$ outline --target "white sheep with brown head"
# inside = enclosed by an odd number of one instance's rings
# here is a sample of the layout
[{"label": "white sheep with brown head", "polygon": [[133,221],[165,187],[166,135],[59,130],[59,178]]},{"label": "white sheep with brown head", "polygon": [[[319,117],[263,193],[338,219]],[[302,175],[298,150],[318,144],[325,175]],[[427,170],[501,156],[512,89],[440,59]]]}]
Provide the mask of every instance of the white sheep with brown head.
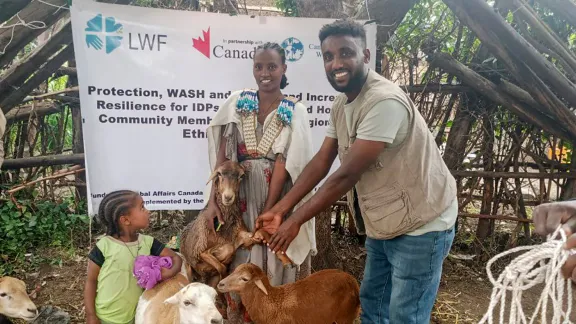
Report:
[{"label": "white sheep with brown head", "polygon": [[38,311],[36,306],[30,299],[26,291],[26,286],[23,281],[12,277],[7,276],[3,277],[0,277],[0,314],[4,315],[11,318],[22,319],[28,321],[34,320],[38,315]]}]

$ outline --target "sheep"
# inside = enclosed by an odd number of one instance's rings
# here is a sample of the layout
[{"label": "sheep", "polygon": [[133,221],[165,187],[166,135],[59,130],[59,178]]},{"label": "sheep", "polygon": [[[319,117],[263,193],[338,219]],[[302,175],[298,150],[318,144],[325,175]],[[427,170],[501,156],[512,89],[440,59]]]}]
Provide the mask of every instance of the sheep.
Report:
[{"label": "sheep", "polygon": [[[263,231],[257,232],[255,236],[247,228],[242,219],[238,190],[245,171],[239,163],[232,161],[226,161],[216,168],[207,182],[213,181],[217,193],[216,197],[218,206],[224,219],[224,225],[215,233],[208,228],[208,221],[204,215],[205,209],[200,212],[198,216],[185,227],[181,234],[180,252],[195,274],[199,277],[199,281],[208,284],[215,289],[218,281],[226,277],[228,265],[232,262],[235,251],[239,248],[249,248],[267,238],[269,239],[269,235]],[[284,255],[279,255],[286,263],[292,262]]]},{"label": "sheep", "polygon": [[217,293],[215,289],[207,285],[200,283],[190,283],[188,277],[187,266],[185,260],[183,260],[181,271],[173,277],[159,283],[151,289],[144,291],[139,300],[136,311],[135,324],[219,324],[224,322],[222,316],[215,306],[215,300]]},{"label": "sheep", "polygon": [[272,287],[265,273],[258,266],[249,263],[240,265],[227,277],[219,282],[217,289],[220,293],[235,292],[239,294],[243,304],[253,322],[263,324],[290,324],[323,323],[352,324],[359,314],[360,310],[359,285],[355,278],[348,273],[335,269],[329,269],[316,272],[305,278],[293,283]]},{"label": "sheep", "polygon": [[35,304],[30,299],[26,291],[26,286],[23,281],[9,276],[0,277],[0,315],[4,315],[8,317],[26,320],[27,321],[32,321],[38,317],[38,310]]}]

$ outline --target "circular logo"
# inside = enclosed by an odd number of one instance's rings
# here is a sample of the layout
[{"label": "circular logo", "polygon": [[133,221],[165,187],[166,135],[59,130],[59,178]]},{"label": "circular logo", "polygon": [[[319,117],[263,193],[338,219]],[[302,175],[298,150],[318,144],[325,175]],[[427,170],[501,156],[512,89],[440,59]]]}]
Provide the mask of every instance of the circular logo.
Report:
[{"label": "circular logo", "polygon": [[302,42],[298,39],[293,37],[291,37],[284,40],[281,45],[284,49],[286,53],[286,59],[291,62],[293,62],[297,61],[303,56],[304,52],[304,46]]}]

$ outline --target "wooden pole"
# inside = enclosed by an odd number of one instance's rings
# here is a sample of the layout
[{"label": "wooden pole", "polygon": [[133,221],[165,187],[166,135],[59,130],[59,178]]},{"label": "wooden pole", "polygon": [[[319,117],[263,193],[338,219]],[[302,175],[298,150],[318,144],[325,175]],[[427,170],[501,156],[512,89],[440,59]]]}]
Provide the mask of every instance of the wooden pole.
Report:
[{"label": "wooden pole", "polygon": [[25,158],[13,159],[9,159],[5,160],[1,167],[2,170],[15,170],[24,168],[44,166],[50,166],[70,164],[84,164],[84,154],[71,154],[67,155],[59,155],[41,156]]},{"label": "wooden pole", "polygon": [[513,179],[517,178],[526,179],[567,179],[576,178],[576,173],[559,172],[557,173],[544,173],[540,172],[536,173],[526,172],[500,172],[478,171],[474,171],[452,170],[451,172],[454,176],[467,177],[499,178],[506,178]]},{"label": "wooden pole", "polygon": [[471,218],[488,219],[497,220],[512,221],[526,223],[532,223],[534,222],[530,219],[526,219],[517,217],[501,215],[494,215],[474,214],[464,213],[460,213],[459,212],[458,217]]}]

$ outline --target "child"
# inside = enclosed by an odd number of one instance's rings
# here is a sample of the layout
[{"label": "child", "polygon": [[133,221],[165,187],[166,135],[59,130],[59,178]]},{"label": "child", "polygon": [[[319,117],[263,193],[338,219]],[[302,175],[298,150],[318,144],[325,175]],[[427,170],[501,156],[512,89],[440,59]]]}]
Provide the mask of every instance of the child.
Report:
[{"label": "child", "polygon": [[149,226],[149,212],[145,207],[142,197],[136,192],[124,190],[109,193],[104,197],[99,207],[98,218],[107,228],[106,235],[99,240],[89,255],[87,280],[85,285],[84,298],[86,313],[86,320],[88,324],[123,324],[134,323],[135,312],[139,298],[143,291],[133,274],[134,261],[138,255],[168,256],[172,259],[172,269],[161,268],[162,281],[175,276],[181,269],[182,261],[180,257],[151,236],[136,233]]}]

